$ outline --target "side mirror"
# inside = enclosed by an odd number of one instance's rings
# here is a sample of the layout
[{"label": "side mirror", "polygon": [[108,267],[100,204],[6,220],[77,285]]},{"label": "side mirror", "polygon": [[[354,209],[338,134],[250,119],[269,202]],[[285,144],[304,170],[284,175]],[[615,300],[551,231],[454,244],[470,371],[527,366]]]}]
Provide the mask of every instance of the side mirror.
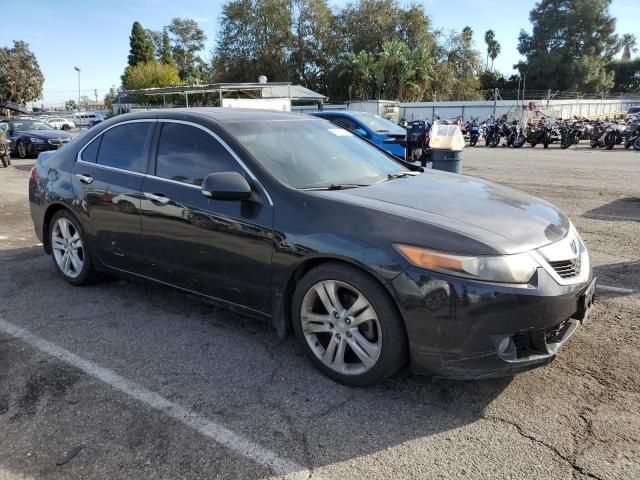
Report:
[{"label": "side mirror", "polygon": [[354,130],[354,133],[358,135],[359,136],[367,138],[368,136],[367,132],[363,129],[362,128],[358,128]]},{"label": "side mirror", "polygon": [[252,194],[250,185],[242,175],[236,172],[222,172],[209,174],[205,179],[202,185],[201,190],[203,195],[213,199],[222,200],[227,200],[231,201],[248,199]]}]

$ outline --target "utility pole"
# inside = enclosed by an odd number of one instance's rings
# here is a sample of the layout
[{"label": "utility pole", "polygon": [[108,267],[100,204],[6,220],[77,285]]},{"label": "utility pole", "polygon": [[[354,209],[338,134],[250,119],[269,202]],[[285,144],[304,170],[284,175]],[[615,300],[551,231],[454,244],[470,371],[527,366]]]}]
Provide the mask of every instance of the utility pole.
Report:
[{"label": "utility pole", "polygon": [[550,100],[551,94],[551,89],[548,89],[547,97],[546,108],[549,109]]},{"label": "utility pole", "polygon": [[78,112],[80,112],[80,91],[81,93],[80,86],[80,75],[81,69],[77,66],[75,66],[74,69],[75,70],[78,72],[78,105],[77,103]]}]

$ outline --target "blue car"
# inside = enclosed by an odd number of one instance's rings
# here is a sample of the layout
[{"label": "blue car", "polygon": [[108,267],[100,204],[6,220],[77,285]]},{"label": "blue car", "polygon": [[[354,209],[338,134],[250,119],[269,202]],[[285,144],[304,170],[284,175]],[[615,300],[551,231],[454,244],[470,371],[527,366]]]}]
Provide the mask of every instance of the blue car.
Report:
[{"label": "blue car", "polygon": [[330,121],[357,134],[391,154],[404,160],[405,156],[404,142],[406,139],[406,130],[402,127],[380,116],[365,112],[343,111],[319,111],[310,114]]}]

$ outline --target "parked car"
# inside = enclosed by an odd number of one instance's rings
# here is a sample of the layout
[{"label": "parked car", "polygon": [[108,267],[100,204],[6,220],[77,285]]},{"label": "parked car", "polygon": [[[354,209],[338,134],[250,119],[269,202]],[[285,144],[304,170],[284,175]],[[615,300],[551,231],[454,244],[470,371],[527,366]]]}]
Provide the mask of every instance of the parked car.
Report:
[{"label": "parked car", "polygon": [[633,106],[628,109],[627,114],[628,116],[640,114],[640,106]]},{"label": "parked car", "polygon": [[374,114],[363,112],[343,111],[323,111],[319,112],[312,112],[311,115],[323,118],[350,131],[355,133],[390,153],[404,160],[405,156],[406,129],[384,118]]},{"label": "parked car", "polygon": [[57,130],[43,121],[18,118],[3,122],[0,122],[6,125],[5,129],[8,137],[11,142],[10,148],[12,153],[16,153],[18,157],[23,159],[45,151],[58,149],[67,144],[73,138],[68,133]]},{"label": "parked car", "polygon": [[[439,376],[473,378],[510,374],[549,363],[588,315],[593,300],[595,281],[586,247],[566,215],[544,200],[483,180],[431,170],[420,173],[353,134],[321,119],[282,112],[223,109],[154,110],[117,116],[95,127],[60,151],[40,156],[29,178],[29,199],[35,230],[61,277],[78,286],[96,280],[98,272],[109,272],[177,287],[272,322],[281,336],[293,330],[307,356],[323,373],[347,385],[367,385],[389,377],[409,361],[415,371]],[[126,199],[131,205],[115,207]]]},{"label": "parked car", "polygon": [[72,115],[71,119],[77,127],[89,127],[93,126],[96,122],[98,123],[104,120],[104,117],[100,114],[92,112],[80,112]]},{"label": "parked car", "polygon": [[72,129],[76,127],[75,123],[67,118],[61,117],[50,117],[46,119],[46,123],[47,123],[55,128],[67,131]]}]

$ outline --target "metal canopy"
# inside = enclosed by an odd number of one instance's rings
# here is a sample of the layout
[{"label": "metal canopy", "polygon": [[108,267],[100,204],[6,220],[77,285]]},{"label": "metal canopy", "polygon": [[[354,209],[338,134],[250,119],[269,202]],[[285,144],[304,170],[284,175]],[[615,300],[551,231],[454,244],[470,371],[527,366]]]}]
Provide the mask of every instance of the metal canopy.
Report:
[{"label": "metal canopy", "polygon": [[220,83],[210,84],[188,85],[169,87],[150,88],[133,90],[125,90],[121,92],[124,95],[139,95],[150,96],[176,94],[217,93],[221,96],[233,93],[255,98],[288,98],[295,100],[325,101],[327,97],[323,95],[306,88],[299,85],[293,85],[289,82],[271,82],[267,83]]}]

